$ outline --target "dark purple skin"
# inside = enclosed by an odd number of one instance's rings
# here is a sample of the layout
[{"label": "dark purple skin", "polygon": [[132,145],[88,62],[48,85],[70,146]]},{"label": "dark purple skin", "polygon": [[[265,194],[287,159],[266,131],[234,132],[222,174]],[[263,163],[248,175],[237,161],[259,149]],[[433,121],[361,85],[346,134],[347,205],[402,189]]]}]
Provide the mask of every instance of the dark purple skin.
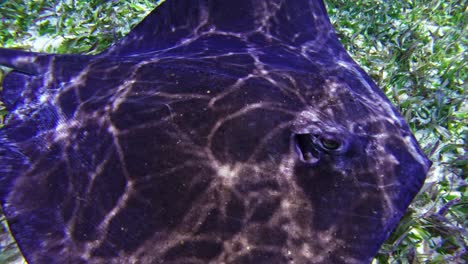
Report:
[{"label": "dark purple skin", "polygon": [[0,199],[12,232],[28,263],[241,263],[368,263],[395,227],[422,185],[430,165],[405,122],[381,91],[344,50],[332,28],[321,0],[236,0],[167,0],[117,44],[98,56],[43,54],[0,49],[0,64],[14,68],[4,79],[2,99],[10,112],[5,126],[0,132]]}]

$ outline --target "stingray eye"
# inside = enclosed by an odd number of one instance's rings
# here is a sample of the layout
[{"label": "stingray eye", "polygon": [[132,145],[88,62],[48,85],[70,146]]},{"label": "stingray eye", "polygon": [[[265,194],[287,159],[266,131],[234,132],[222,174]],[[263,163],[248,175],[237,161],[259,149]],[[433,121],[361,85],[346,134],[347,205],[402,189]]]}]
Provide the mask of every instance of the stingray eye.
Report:
[{"label": "stingray eye", "polygon": [[333,151],[338,150],[341,146],[341,142],[335,139],[326,138],[322,138],[321,140],[321,144],[324,149],[329,151]]}]

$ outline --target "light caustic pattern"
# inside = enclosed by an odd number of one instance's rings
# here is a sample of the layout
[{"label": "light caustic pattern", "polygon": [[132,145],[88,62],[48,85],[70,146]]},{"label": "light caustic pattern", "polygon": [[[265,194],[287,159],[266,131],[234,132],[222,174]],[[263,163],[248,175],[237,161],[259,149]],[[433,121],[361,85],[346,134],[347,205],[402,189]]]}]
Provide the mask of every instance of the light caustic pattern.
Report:
[{"label": "light caustic pattern", "polygon": [[123,40],[99,56],[36,54],[0,49],[0,62],[17,70],[6,76],[4,98],[11,111],[6,128],[0,132],[0,170],[3,174],[1,191],[3,207],[19,245],[30,263],[362,263],[369,261],[395,226],[423,182],[429,164],[402,118],[370,79],[352,60],[338,42],[321,1],[239,1],[234,4],[223,1],[167,1],[151,14]]}]

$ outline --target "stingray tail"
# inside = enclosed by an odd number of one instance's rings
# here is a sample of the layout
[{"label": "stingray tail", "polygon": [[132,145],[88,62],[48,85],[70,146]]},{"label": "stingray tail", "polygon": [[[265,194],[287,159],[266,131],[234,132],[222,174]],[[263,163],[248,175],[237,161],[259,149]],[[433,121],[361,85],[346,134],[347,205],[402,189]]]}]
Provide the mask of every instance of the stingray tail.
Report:
[{"label": "stingray tail", "polygon": [[8,67],[20,72],[31,75],[35,75],[43,72],[47,67],[48,63],[53,55],[32,52],[28,52],[19,50],[12,49],[0,48],[0,65]]}]

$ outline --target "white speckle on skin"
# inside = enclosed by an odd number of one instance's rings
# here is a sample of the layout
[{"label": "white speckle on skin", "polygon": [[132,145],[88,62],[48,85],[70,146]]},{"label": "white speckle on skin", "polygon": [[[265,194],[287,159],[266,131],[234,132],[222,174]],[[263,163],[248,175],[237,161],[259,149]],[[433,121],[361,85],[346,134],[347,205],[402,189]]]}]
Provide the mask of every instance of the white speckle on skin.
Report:
[{"label": "white speckle on skin", "polygon": [[39,97],[39,101],[42,103],[44,103],[48,101],[49,99],[49,95],[47,94],[43,94]]},{"label": "white speckle on skin", "polygon": [[57,126],[55,130],[54,137],[54,141],[58,142],[61,141],[68,141],[70,138],[70,129],[76,126],[80,126],[79,125],[76,121],[71,120],[73,121],[67,122],[60,122]]},{"label": "white speckle on skin", "polygon": [[239,170],[239,166],[236,165],[232,166],[225,164],[221,165],[216,166],[217,174],[219,176],[225,179],[228,183],[232,182],[232,180],[238,176]]}]

